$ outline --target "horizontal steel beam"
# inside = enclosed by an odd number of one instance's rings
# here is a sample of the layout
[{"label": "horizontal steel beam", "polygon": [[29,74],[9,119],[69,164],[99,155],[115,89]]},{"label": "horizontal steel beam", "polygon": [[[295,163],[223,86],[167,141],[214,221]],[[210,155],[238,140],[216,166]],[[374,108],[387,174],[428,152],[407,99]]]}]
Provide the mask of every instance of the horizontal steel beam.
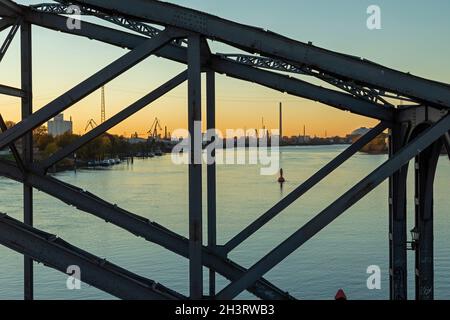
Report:
[{"label": "horizontal steel beam", "polygon": [[0,32],[6,29],[14,24],[15,19],[11,18],[3,18],[1,19],[0,20]]},{"label": "horizontal steel beam", "polygon": [[[31,171],[24,177],[22,173],[14,164],[0,161],[0,175],[31,186],[36,189],[46,193],[78,209],[91,214],[128,231],[137,236],[159,245],[175,253],[187,258],[189,255],[187,239],[154,222],[127,211],[115,205],[111,204],[88,192],[58,180],[54,178]],[[203,245],[203,252],[202,261],[206,267],[211,268],[226,278],[232,281],[241,277],[245,273],[246,269],[228,259],[222,258]],[[259,298],[268,300],[281,299],[294,299],[288,293],[284,292],[263,278],[254,284],[256,285],[250,286],[248,290]]]},{"label": "horizontal steel beam", "polygon": [[379,105],[360,99],[355,98],[351,95],[318,86],[284,75],[274,73],[249,66],[242,65],[217,57],[211,57],[210,62],[210,68],[219,73],[228,75],[238,79],[257,83],[269,88],[322,103],[343,110],[384,121],[393,121],[394,117],[394,109],[389,107]]},{"label": "horizontal steel beam", "polygon": [[0,135],[0,149],[21,137],[26,133],[42,124],[71,106],[110,81],[134,66],[149,56],[169,42],[180,35],[179,33],[171,30],[166,30],[154,38],[144,41],[142,44],[115,61],[51,102],[31,115],[27,119],[20,122],[10,129]]},{"label": "horizontal steel beam", "polygon": [[20,6],[14,2],[9,0],[0,0],[0,16],[17,16],[22,14],[22,11],[21,6]]},{"label": "horizontal steel beam", "polygon": [[385,130],[387,127],[385,123],[381,123],[368,132],[330,162],[318,171],[311,177],[262,215],[255,220],[249,225],[224,245],[221,249],[223,252],[227,254],[265,225],[316,185],[361,149]]},{"label": "horizontal steel beam", "polygon": [[0,48],[0,63],[3,59],[3,58],[12,42],[15,36],[15,35],[20,27],[22,19],[20,18],[19,17],[13,25],[5,40]]},{"label": "horizontal steel beam", "polygon": [[443,136],[446,132],[450,130],[450,115],[447,116],[426,130],[418,137],[404,147],[390,159],[383,164],[316,216],[269,253],[256,263],[237,281],[233,282],[223,289],[217,296],[218,299],[232,299],[249,286],[274,267],[341,215],[345,211],[356,203],[385,180],[391,176],[406,164],[413,158]]},{"label": "horizontal steel beam", "polygon": [[198,11],[165,2],[153,0],[130,0],[126,2],[119,0],[77,0],[73,3],[79,3],[119,15],[131,17],[166,26],[172,26],[199,33],[211,39],[226,43],[246,51],[297,63],[302,65],[306,65],[328,74],[344,79],[351,79],[358,83],[374,88],[381,89],[399,94],[435,105],[440,105],[450,108],[450,85],[422,78],[388,68],[363,59],[331,51],[297,41],[263,29],[237,23]]},{"label": "horizontal steel beam", "polygon": [[44,169],[47,169],[72,154],[83,146],[104,133],[126,119],[142,109],[176,87],[185,81],[187,77],[186,71],[184,71],[158,88],[140,99],[128,107],[124,109],[115,115],[76,140],[71,144],[60,150],[55,153],[47,159],[41,162],[39,166]]},{"label": "horizontal steel beam", "polygon": [[[14,143],[11,143],[9,146],[17,165],[22,173],[25,173],[25,167],[22,159]],[[0,128],[1,132],[3,132],[7,130],[7,126],[1,114],[0,115]]]},{"label": "horizontal steel beam", "polygon": [[4,214],[0,213],[0,244],[1,244],[17,252],[32,258],[36,261],[61,272],[66,273],[70,266],[76,266],[80,268],[81,274],[81,281],[115,296],[122,299],[145,300],[143,299],[160,300],[184,300],[188,298],[151,280],[137,275],[107,261],[84,251],[68,243],[54,235],[39,230],[29,226]]},{"label": "horizontal steel beam", "polygon": [[[386,107],[382,107],[374,103],[355,98],[350,95],[316,86],[301,80],[276,73],[259,69],[244,65],[224,59],[216,55],[210,55],[210,63],[205,65],[213,71],[224,74],[230,77],[250,81],[257,84],[297,96],[314,100],[343,110],[347,110],[353,113],[381,120],[392,121],[394,111]],[[116,46],[124,48],[132,49],[139,45],[148,38],[93,24],[83,21],[83,28],[73,30],[69,30],[66,25],[66,18],[52,14],[36,12],[29,10],[25,13],[26,20],[39,26],[66,33],[85,37],[107,43]],[[167,45],[154,54],[186,65],[187,61],[187,50],[183,47],[171,45]]]},{"label": "horizontal steel beam", "polygon": [[25,92],[21,89],[16,88],[4,85],[0,85],[0,94],[11,96],[18,97],[22,98],[25,97]]}]

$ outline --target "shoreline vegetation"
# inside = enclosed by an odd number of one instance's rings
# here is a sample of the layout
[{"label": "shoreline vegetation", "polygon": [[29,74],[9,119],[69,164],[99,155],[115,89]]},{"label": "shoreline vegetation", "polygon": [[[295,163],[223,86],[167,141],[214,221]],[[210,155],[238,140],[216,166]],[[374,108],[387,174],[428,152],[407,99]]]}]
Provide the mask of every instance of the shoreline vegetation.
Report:
[{"label": "shoreline vegetation", "polygon": [[[132,143],[130,139],[120,136],[106,133],[89,142],[74,154],[56,164],[48,171],[53,172],[72,170],[76,168],[91,167],[100,167],[112,160],[111,164],[118,163],[122,160],[133,161],[133,158],[149,158],[171,152],[176,142],[164,139],[154,138]],[[55,137],[49,135],[45,126],[42,126],[34,130],[33,134],[34,152],[34,161],[38,162],[47,158],[59,150],[73,143],[80,135],[68,133]],[[280,144],[280,147],[297,146],[314,146],[344,144],[350,144],[356,141],[360,137],[354,137],[351,139],[338,137],[328,138],[312,138],[306,143],[300,143],[285,137]],[[383,154],[388,154],[387,134],[383,133],[362,149],[361,152],[372,155]],[[0,154],[0,158],[14,161],[12,154],[4,151]],[[17,140],[16,146],[19,151],[21,150],[21,140]],[[238,147],[237,138],[234,138],[234,147]],[[9,128],[15,124],[11,122],[6,122]],[[225,139],[223,149],[228,148]],[[248,148],[248,138],[245,144]]]}]

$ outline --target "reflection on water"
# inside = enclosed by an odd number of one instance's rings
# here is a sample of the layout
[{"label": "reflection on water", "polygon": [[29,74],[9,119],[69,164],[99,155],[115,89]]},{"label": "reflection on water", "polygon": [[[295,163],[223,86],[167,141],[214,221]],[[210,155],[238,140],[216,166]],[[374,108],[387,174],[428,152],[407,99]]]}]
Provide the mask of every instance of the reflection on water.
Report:
[{"label": "reflection on water", "polygon": [[[344,288],[349,299],[388,299],[388,220],[387,183],[384,183],[266,275],[269,280],[298,298],[321,299],[333,299],[338,288]],[[57,235],[79,247],[139,274],[155,280],[188,295],[188,265],[187,260],[85,213],[76,210],[40,192],[35,193],[35,224],[38,228]],[[59,179],[86,189],[132,212],[144,216],[187,237],[188,229],[187,166],[174,166],[169,155],[159,158],[135,161],[133,165],[123,164],[106,170],[82,170],[57,174]],[[217,180],[218,204],[218,243],[224,243],[292,190],[346,147],[343,146],[291,147],[281,149],[281,163],[286,181],[281,188],[276,176],[261,176],[259,166],[231,165],[218,166]],[[386,156],[358,154],[231,253],[232,259],[244,266],[249,267],[371,171],[386,160]],[[450,298],[450,243],[449,239],[450,221],[448,217],[449,199],[450,164],[446,157],[441,157],[436,182],[435,210],[436,298]],[[36,298],[41,299],[108,299],[110,296],[84,284],[81,290],[70,291],[66,289],[66,276],[41,265],[36,265]],[[0,299],[22,299],[22,257],[1,246],[2,267],[0,273]],[[0,177],[0,211],[21,219],[21,185]],[[369,291],[366,287],[366,268],[371,265],[380,265],[382,272],[382,290]],[[413,257],[410,252],[410,297],[413,297]],[[413,222],[413,208],[411,201],[408,206],[410,230]],[[410,171],[409,197],[413,198],[412,175]],[[218,289],[228,282],[219,277]],[[240,298],[253,298],[245,292]],[[205,287],[207,282],[207,274],[205,270]],[[206,193],[204,199],[206,211]]]}]

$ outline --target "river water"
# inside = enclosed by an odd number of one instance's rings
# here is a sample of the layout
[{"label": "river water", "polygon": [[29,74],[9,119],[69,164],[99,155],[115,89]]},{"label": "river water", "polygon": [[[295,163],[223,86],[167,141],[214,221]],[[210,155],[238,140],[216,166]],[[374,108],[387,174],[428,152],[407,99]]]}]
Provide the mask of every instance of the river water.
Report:
[{"label": "river water", "polygon": [[[349,299],[388,299],[388,210],[386,181],[266,275],[268,280],[300,299],[333,299],[338,288],[343,288]],[[35,227],[56,234],[70,243],[139,274],[159,282],[184,294],[188,295],[188,264],[187,260],[88,214],[79,211],[41,192],[35,192]],[[133,165],[123,164],[105,169],[57,173],[57,178],[88,190],[121,207],[157,222],[185,236],[188,231],[187,165],[173,165],[170,154],[159,158],[136,160]],[[276,176],[262,176],[258,165],[220,165],[217,172],[218,242],[223,244],[345,148],[345,146],[321,146],[317,147],[281,147],[281,164],[287,181],[281,191]],[[248,268],[276,246],[358,181],[387,160],[386,155],[357,154],[313,189],[231,253],[230,258]],[[435,185],[435,241],[436,299],[450,299],[450,222],[449,211],[450,163],[446,157],[441,157]],[[114,298],[84,283],[79,290],[67,290],[65,274],[35,264],[35,294],[37,299],[109,299]],[[22,257],[4,247],[0,247],[1,266],[0,275],[0,299],[22,299]],[[21,218],[22,206],[21,185],[0,177],[0,211],[16,218]],[[367,266],[378,265],[382,272],[381,290],[367,290]],[[409,252],[409,295],[413,298],[413,254]],[[413,223],[413,206],[410,200],[408,206],[409,230]],[[413,197],[412,173],[410,169],[409,200]],[[219,277],[218,288],[223,288],[227,281]],[[243,293],[239,298],[252,299],[251,294]],[[207,292],[207,273],[205,269],[205,287]]]}]

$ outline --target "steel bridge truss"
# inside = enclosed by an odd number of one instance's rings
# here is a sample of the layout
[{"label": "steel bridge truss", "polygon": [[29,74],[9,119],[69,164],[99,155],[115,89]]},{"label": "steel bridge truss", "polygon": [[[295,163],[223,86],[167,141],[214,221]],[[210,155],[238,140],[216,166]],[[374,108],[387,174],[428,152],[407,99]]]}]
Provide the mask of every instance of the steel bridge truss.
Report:
[{"label": "steel bridge truss", "polygon": [[[5,215],[0,214],[0,243],[24,255],[24,299],[33,299],[33,260],[65,273],[68,266],[75,264],[83,268],[83,281],[122,299],[183,299],[187,297],[151,280],[125,270],[33,227],[33,189],[37,189],[81,210],[189,259],[189,299],[233,299],[246,289],[260,299],[296,299],[263,278],[264,275],[384,181],[389,178],[390,299],[407,299],[407,277],[406,186],[408,163],[415,158],[415,224],[421,235],[415,251],[416,299],[434,299],[433,240],[433,185],[438,158],[443,146],[450,156],[450,86],[387,68],[363,59],[330,51],[284,37],[269,31],[239,24],[200,12],[171,4],[152,0],[139,1],[99,0],[62,1],[31,6],[21,6],[9,0],[0,0],[0,32],[9,29],[5,42],[0,47],[0,63],[16,33],[20,30],[21,56],[21,88],[0,84],[0,93],[22,99],[22,121],[8,129],[0,115],[0,149],[11,148],[15,162],[0,161],[0,175],[23,184],[24,221],[20,222]],[[185,238],[166,228],[108,202],[93,194],[47,175],[48,169],[184,82],[188,81],[188,125],[192,137],[196,137],[194,122],[201,120],[201,73],[206,73],[207,105],[207,128],[215,128],[215,78],[217,73],[325,104],[338,109],[379,120],[379,124],[222,246],[217,244],[216,215],[216,164],[208,164],[207,172],[207,245],[203,245],[202,218],[202,165],[189,164],[189,237]],[[32,130],[49,120],[151,55],[186,64],[187,70],[171,79],[45,160],[38,162],[33,159]],[[249,268],[245,268],[228,259],[228,254],[321,181],[386,129],[389,129],[390,151],[388,160]],[[37,111],[33,111],[31,25],[38,26],[76,36],[92,39],[129,50],[129,52]],[[107,21],[128,31],[80,20],[82,28],[74,29],[67,26],[67,14],[87,15]],[[207,40],[220,41],[247,53],[231,54],[212,53]],[[315,85],[292,75],[303,75],[322,80],[338,89],[334,90]],[[231,281],[223,290],[216,290],[216,273]],[[203,267],[209,268],[209,293],[203,291]],[[190,156],[194,159],[202,155],[192,147]],[[22,153],[17,150],[15,141],[22,139]],[[407,101],[409,106],[396,106],[394,101]],[[74,11],[72,5],[77,5],[80,11]]]}]

